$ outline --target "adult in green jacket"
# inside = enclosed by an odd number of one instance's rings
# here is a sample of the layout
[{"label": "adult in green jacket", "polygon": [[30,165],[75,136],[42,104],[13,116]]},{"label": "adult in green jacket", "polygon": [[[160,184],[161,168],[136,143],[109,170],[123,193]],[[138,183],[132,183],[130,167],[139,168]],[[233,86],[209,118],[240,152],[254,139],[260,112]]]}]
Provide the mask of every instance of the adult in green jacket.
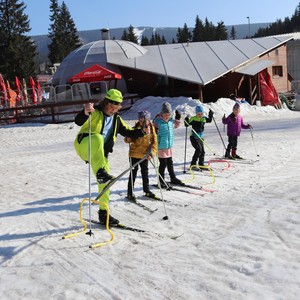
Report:
[{"label": "adult in green jacket", "polygon": [[[88,147],[89,141],[89,123],[88,119],[90,114],[91,138],[91,160],[90,162],[92,170],[97,180],[99,194],[108,182],[114,178],[110,173],[110,167],[108,159],[108,155],[113,152],[113,147],[118,133],[125,137],[136,138],[142,137],[146,132],[142,129],[136,129],[134,130],[127,125],[118,113],[123,99],[122,93],[118,90],[114,89],[110,89],[105,96],[104,100],[94,107],[93,103],[85,104],[84,109],[75,116],[75,123],[81,127],[81,128],[74,142],[74,146],[79,157],[88,163],[89,158]],[[109,202],[110,191],[108,190],[100,197],[100,208],[98,212],[100,222],[105,224],[107,216],[106,206]],[[109,223],[111,225],[116,225],[120,221],[110,216]]]}]

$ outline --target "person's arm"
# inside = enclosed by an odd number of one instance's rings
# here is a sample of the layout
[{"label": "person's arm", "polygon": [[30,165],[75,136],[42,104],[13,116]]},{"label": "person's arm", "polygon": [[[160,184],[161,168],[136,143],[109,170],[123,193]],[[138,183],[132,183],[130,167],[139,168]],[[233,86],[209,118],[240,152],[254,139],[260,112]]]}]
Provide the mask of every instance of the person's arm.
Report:
[{"label": "person's arm", "polygon": [[208,118],[206,118],[206,121],[207,123],[211,123],[212,121],[213,116],[214,112],[210,109],[209,111]]},{"label": "person's arm", "polygon": [[177,109],[175,112],[175,116],[174,127],[175,129],[179,127],[181,123],[181,115],[179,111]]},{"label": "person's arm", "polygon": [[222,118],[222,123],[226,125],[228,123],[228,119],[226,118],[225,113]]},{"label": "person's arm", "polygon": [[243,119],[241,116],[241,127],[244,129],[248,129],[253,127],[249,124],[244,124]]},{"label": "person's arm", "polygon": [[117,118],[117,122],[119,122],[119,126],[118,131],[122,136],[131,138],[132,139],[136,139],[143,136],[148,133],[143,129],[139,128],[135,129],[129,127],[122,118],[118,115]]},{"label": "person's arm", "polygon": [[75,124],[79,126],[81,126],[87,121],[88,117],[89,116],[85,115],[84,109],[78,113],[75,118]]},{"label": "person's arm", "polygon": [[87,121],[89,114],[93,112],[95,110],[94,108],[94,104],[92,103],[87,103],[84,105],[84,109],[77,114],[75,118],[75,124],[79,126],[81,126]]}]

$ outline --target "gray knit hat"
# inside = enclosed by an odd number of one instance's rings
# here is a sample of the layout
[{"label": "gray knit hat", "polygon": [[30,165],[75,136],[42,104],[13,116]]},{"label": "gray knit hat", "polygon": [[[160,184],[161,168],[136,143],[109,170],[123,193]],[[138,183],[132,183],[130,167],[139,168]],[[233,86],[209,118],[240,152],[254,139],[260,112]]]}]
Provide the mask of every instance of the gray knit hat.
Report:
[{"label": "gray knit hat", "polygon": [[233,107],[233,110],[238,110],[240,108],[240,104],[236,102]]},{"label": "gray knit hat", "polygon": [[161,112],[162,114],[164,113],[168,113],[172,114],[172,109],[170,103],[166,102],[164,102],[162,106]]}]

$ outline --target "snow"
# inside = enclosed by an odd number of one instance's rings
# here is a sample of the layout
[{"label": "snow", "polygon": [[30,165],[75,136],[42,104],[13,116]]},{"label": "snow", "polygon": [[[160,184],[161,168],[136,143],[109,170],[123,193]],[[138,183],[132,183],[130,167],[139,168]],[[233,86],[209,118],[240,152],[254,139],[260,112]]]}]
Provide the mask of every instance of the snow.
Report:
[{"label": "snow", "polygon": [[[140,199],[143,204],[159,210],[152,214],[125,200],[128,175],[111,188],[110,210],[113,215],[127,225],[144,229],[147,233],[132,232],[113,229],[115,236],[113,241],[99,248],[90,249],[89,245],[110,240],[111,236],[106,229],[92,225],[93,236],[83,234],[67,239],[61,239],[65,235],[79,231],[83,228],[79,220],[79,206],[81,201],[88,196],[88,165],[78,158],[73,147],[73,142],[79,129],[74,123],[44,125],[40,124],[21,124],[0,127],[1,180],[0,237],[0,299],[105,299],[170,299],[174,300],[225,299],[299,299],[300,289],[300,200],[299,183],[300,113],[286,109],[277,110],[272,107],[259,107],[242,104],[241,112],[245,122],[253,126],[253,139],[249,130],[243,130],[239,139],[238,154],[253,160],[253,164],[231,162],[228,170],[225,163],[212,163],[215,182],[209,173],[192,175],[183,172],[189,165],[193,150],[187,138],[186,165],[184,165],[186,128],[182,126],[175,130],[174,165],[178,177],[187,183],[216,191],[212,193],[194,190],[192,194],[175,191],[163,191],[163,198],[171,202],[164,203]],[[231,112],[233,101],[223,98],[214,103],[204,104],[206,114],[210,107],[214,112],[215,123],[206,124],[204,134],[206,145],[206,161],[220,157],[224,152],[223,141],[227,146],[227,139],[221,120],[222,116]],[[148,109],[154,117],[160,110],[163,101],[169,101],[174,109],[179,109],[184,115],[193,114],[198,101],[184,97],[172,98],[148,97],[136,102],[131,110],[123,112],[122,116],[130,125],[134,124],[139,110]],[[120,135],[110,157],[111,174],[117,174],[128,166],[128,146]],[[138,196],[142,195],[141,177],[139,171],[135,191]],[[92,175],[91,186],[93,200],[97,195],[97,186]],[[150,183],[156,183],[156,177],[154,168],[150,165]],[[84,218],[89,218],[88,200],[83,209]],[[97,218],[97,205],[91,205],[92,218]],[[176,239],[171,239],[172,235],[182,235]],[[162,220],[167,213],[169,220]]]}]

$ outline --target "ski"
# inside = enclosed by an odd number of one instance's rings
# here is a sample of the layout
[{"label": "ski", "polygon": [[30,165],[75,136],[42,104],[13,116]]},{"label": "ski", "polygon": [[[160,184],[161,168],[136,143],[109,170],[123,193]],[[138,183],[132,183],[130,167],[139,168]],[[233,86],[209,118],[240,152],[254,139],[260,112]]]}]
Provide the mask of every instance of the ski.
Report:
[{"label": "ski", "polygon": [[[127,226],[121,223],[118,224],[110,227],[113,228],[130,231],[144,233],[154,234],[160,237],[167,237],[175,240],[183,235],[183,233],[176,235],[166,235],[154,232],[148,231],[141,229],[135,227]],[[99,222],[100,221],[94,220],[92,218],[91,223],[103,226],[105,226],[106,225]],[[84,219],[87,221],[90,221],[88,220]]]},{"label": "ski", "polygon": [[[201,193],[200,195],[199,193],[186,189],[182,189],[176,186],[175,186],[168,184],[168,187],[161,187],[164,189],[168,191],[177,191],[186,193],[191,194],[204,196],[202,195],[205,195]],[[157,188],[158,188],[158,185],[152,185]],[[180,187],[185,187],[181,185]],[[196,190],[202,190],[200,189],[196,188],[198,189]],[[188,187],[187,185],[186,187]]]},{"label": "ski", "polygon": [[235,163],[248,164],[253,164],[259,161],[259,160],[252,159],[240,158],[234,158],[220,157],[220,159],[227,161],[231,163]]},{"label": "ski", "polygon": [[150,211],[148,212],[153,213],[158,210],[158,208],[154,209],[151,209],[151,208],[136,200],[128,198],[129,197],[126,197],[130,202],[135,204],[137,205],[145,210]]},{"label": "ski", "polygon": [[[116,224],[118,225],[113,225],[109,226],[112,228],[116,228],[130,231],[137,232],[146,232],[145,230],[133,227],[127,226],[121,223]],[[103,226],[105,226],[105,224],[103,224],[100,222],[96,220],[92,219],[91,222],[91,223]],[[85,221],[90,221],[86,219],[85,219]]]},{"label": "ski", "polygon": [[128,172],[133,169],[142,162],[148,158],[151,153],[151,144],[148,149],[146,154],[145,154],[143,158],[142,158],[134,164],[126,169],[122,172],[116,177],[115,177],[111,180],[108,183],[98,195],[95,200],[99,200],[104,193],[109,189],[121,178]]},{"label": "ski", "polygon": [[230,159],[226,158],[230,163],[234,163],[247,164],[254,164],[254,163],[259,161],[260,160],[247,159],[243,158],[235,159],[237,158],[232,158]]},{"label": "ski", "polygon": [[192,189],[199,190],[205,192],[212,193],[216,191],[216,190],[206,188],[201,186],[199,187],[187,184],[183,184],[185,185],[182,185],[182,187],[186,187]]}]

